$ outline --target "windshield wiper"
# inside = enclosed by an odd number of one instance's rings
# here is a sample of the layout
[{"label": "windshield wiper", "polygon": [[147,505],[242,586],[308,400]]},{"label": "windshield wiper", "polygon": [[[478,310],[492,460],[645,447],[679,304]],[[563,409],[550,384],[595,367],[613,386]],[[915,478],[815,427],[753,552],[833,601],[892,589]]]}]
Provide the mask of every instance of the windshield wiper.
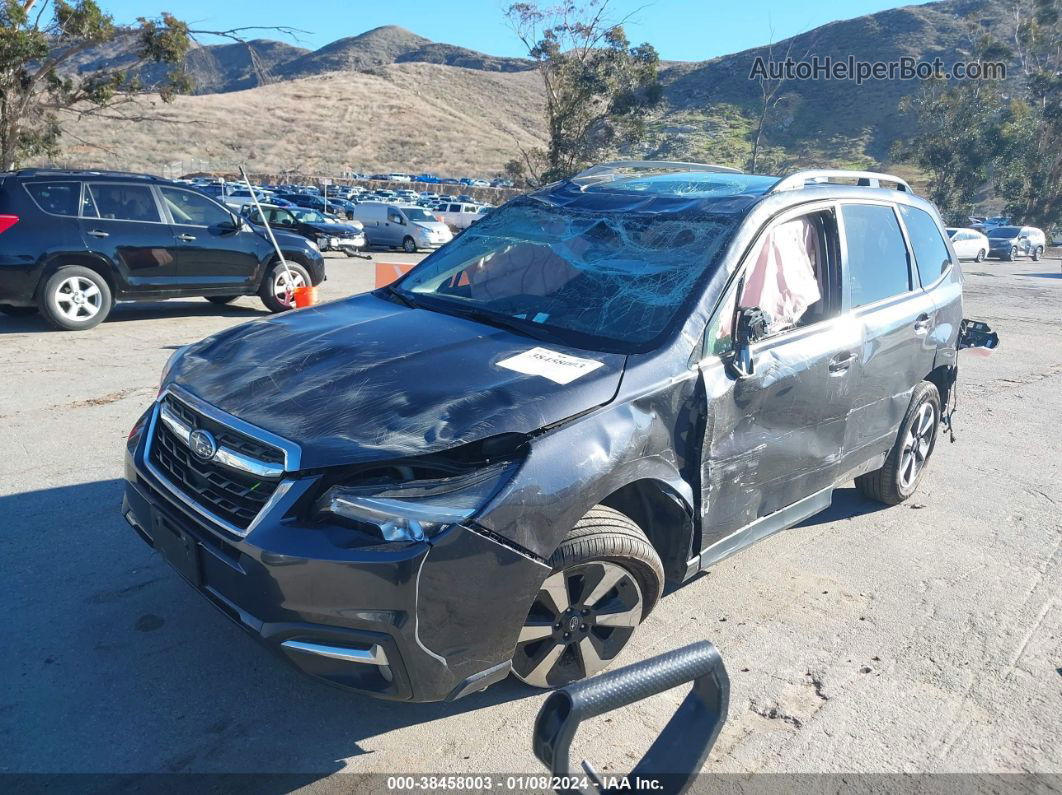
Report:
[{"label": "windshield wiper", "polygon": [[396,287],[392,284],[384,285],[383,289],[388,295],[393,297],[406,306],[410,308],[417,308],[418,304],[408,295]]},{"label": "windshield wiper", "polygon": [[511,331],[540,340],[555,342],[563,342],[560,335],[538,324],[531,321],[478,309],[455,306],[449,304],[444,308],[440,308],[439,311],[452,313],[465,318],[484,324]]}]

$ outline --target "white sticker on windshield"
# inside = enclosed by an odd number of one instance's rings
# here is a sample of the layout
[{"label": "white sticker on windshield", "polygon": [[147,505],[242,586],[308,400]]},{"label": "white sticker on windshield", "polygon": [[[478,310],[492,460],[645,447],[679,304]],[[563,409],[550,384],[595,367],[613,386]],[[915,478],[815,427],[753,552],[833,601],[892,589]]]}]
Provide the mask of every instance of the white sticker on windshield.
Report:
[{"label": "white sticker on windshield", "polygon": [[558,384],[565,385],[602,366],[603,362],[575,357],[543,348],[537,347],[498,362],[499,366],[524,374],[542,376]]}]

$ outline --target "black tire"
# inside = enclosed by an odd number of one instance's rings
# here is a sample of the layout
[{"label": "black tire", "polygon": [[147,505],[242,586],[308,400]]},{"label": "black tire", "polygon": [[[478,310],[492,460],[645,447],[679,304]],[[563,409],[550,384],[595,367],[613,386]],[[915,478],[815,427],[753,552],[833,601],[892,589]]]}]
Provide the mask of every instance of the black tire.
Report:
[{"label": "black tire", "polygon": [[[274,313],[284,312],[294,307],[294,303],[290,297],[287,303],[274,292],[278,279],[284,275],[285,268],[281,262],[275,261],[267,270],[259,289],[259,297],[268,310]],[[310,275],[306,268],[296,262],[288,261],[287,268],[296,282],[301,281],[297,286],[310,286],[312,283]]]},{"label": "black tire", "polygon": [[15,317],[19,317],[30,316],[39,312],[38,307],[34,306],[16,306],[4,304],[0,304],[0,313]]},{"label": "black tire", "polygon": [[403,241],[402,246],[403,251],[407,253],[416,253],[418,249],[415,240],[410,236],[406,236]]},{"label": "black tire", "polygon": [[[663,566],[657,552],[637,524],[621,512],[598,504],[577,522],[548,561],[552,571],[533,603],[517,644],[513,661],[513,673],[522,681],[536,687],[558,687],[601,671],[622,652],[636,628],[649,614],[659,600],[664,586]],[[560,600],[568,602],[562,611],[554,594],[557,585],[564,590]],[[591,653],[589,658],[584,656],[584,647]]]},{"label": "black tire", "polygon": [[1019,251],[1017,247],[1012,247],[1008,254],[1006,256],[1007,261],[1013,261],[1017,259]]},{"label": "black tire", "polygon": [[[71,331],[86,330],[96,326],[108,316],[113,306],[113,300],[110,288],[105,279],[93,270],[79,266],[69,266],[58,269],[46,282],[39,295],[38,304],[42,316],[57,329]],[[87,316],[81,317],[79,312],[73,314],[73,297],[78,291],[83,297],[84,306],[91,306],[91,315],[88,308],[83,310]],[[85,290],[71,290],[70,285],[83,285]]]},{"label": "black tire", "polygon": [[975,258],[975,262],[981,263],[985,260],[987,255],[987,251],[982,248],[978,252]]},{"label": "black tire", "polygon": [[[855,483],[860,492],[871,499],[890,505],[896,505],[903,502],[915,493],[927,467],[934,448],[940,425],[940,397],[935,385],[924,380],[915,387],[910,404],[893,445],[882,468],[856,478]],[[932,426],[920,462],[917,449],[911,449],[916,468],[912,478],[907,477],[909,435],[913,435],[917,444],[921,437],[919,429],[915,427],[923,415],[924,405],[930,405],[932,412]]]},{"label": "black tire", "polygon": [[1040,261],[1043,255],[1044,251],[1044,247],[1036,247],[1033,252],[1032,257],[1033,261]]},{"label": "black tire", "polygon": [[234,295],[232,296],[205,296],[206,300],[217,305],[226,305],[231,303],[236,300],[239,296]]}]

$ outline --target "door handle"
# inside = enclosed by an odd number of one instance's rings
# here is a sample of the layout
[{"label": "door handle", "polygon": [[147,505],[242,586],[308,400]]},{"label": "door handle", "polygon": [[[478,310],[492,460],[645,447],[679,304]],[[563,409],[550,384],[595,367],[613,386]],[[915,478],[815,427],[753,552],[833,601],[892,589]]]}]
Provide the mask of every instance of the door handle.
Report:
[{"label": "door handle", "polygon": [[916,318],[913,327],[916,333],[922,333],[927,332],[930,326],[930,315],[923,313]]},{"label": "door handle", "polygon": [[857,357],[855,351],[847,351],[836,355],[832,357],[828,365],[828,371],[831,373],[840,373],[848,370]]},{"label": "door handle", "polygon": [[184,241],[192,241],[196,240],[196,236],[191,235],[187,234],[182,234],[177,236],[178,239]]},{"label": "door handle", "polygon": [[109,233],[97,229],[88,231],[87,234],[99,238],[104,238],[109,237]]}]

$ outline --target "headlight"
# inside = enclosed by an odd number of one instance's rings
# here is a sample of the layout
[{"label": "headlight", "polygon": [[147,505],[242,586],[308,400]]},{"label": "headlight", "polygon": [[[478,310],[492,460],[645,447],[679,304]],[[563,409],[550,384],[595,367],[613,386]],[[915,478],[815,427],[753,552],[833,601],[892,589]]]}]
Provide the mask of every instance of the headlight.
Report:
[{"label": "headlight", "polygon": [[317,502],[315,508],[318,519],[327,520],[338,518],[377,533],[386,541],[420,541],[437,534],[447,527],[468,519],[481,509],[515,468],[512,462],[504,462],[466,474],[435,479],[416,480],[397,485],[377,486],[350,486],[340,485],[329,488]]}]

